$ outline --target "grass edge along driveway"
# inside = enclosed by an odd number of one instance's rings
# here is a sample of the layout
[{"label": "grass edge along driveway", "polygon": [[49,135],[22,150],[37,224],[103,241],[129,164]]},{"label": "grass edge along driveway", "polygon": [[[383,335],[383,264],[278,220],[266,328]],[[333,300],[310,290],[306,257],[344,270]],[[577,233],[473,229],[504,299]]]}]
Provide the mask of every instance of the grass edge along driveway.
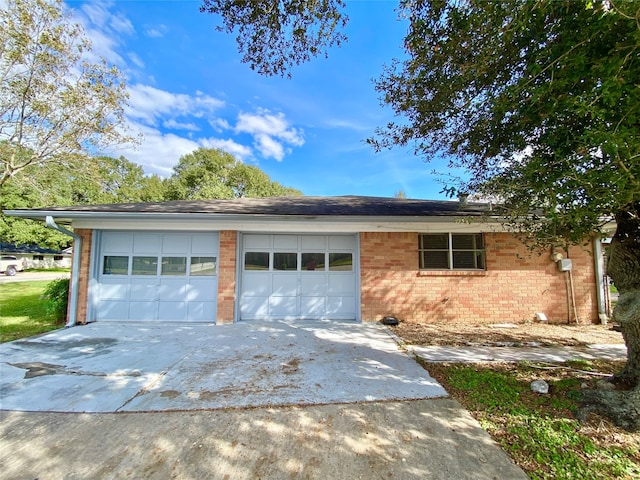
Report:
[{"label": "grass edge along driveway", "polygon": [[23,282],[0,284],[0,343],[11,341],[36,335],[64,327],[64,321],[57,320],[54,314],[47,311],[46,299],[44,297],[44,290],[51,281],[35,281],[31,282]]}]

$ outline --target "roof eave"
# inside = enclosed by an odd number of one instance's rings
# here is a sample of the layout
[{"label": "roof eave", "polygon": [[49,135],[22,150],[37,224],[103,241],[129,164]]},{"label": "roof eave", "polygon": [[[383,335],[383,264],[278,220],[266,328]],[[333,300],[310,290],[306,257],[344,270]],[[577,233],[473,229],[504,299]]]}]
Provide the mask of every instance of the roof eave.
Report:
[{"label": "roof eave", "polygon": [[308,221],[336,223],[347,222],[354,223],[367,223],[373,220],[386,223],[403,222],[455,222],[471,220],[478,220],[490,223],[500,223],[500,218],[496,216],[487,216],[480,214],[466,214],[462,213],[454,215],[446,214],[417,216],[399,215],[390,216],[364,215],[357,216],[341,215],[298,215],[250,214],[194,213],[140,212],[110,212],[58,210],[4,210],[5,215],[41,221],[45,221],[47,215],[55,218],[58,223],[70,224],[75,220],[146,220],[151,221],[180,219],[185,220],[203,220],[242,221],[246,222],[257,221]]}]

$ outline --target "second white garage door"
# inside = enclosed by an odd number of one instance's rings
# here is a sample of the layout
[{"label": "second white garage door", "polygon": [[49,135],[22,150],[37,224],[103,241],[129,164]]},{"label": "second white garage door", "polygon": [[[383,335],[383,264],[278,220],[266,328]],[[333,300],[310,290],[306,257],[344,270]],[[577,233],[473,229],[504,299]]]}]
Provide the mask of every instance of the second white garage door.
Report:
[{"label": "second white garage door", "polygon": [[357,246],[356,235],[289,235],[245,234],[242,238],[242,271],[240,291],[240,320],[263,319],[323,319],[356,320],[356,296]]}]

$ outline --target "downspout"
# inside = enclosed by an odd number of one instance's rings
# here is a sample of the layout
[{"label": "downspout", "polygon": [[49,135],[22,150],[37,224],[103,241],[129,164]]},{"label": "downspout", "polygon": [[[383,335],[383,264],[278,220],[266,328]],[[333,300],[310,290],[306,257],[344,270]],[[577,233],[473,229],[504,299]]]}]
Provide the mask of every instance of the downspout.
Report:
[{"label": "downspout", "polygon": [[606,288],[603,269],[603,257],[602,253],[601,240],[599,236],[595,236],[593,241],[594,243],[594,254],[595,270],[597,289],[598,316],[602,324],[606,324],[608,320],[607,311],[605,303],[605,288]]},{"label": "downspout", "polygon": [[70,292],[68,316],[65,328],[76,326],[77,307],[78,301],[79,269],[80,271],[80,257],[82,245],[82,240],[81,236],[56,224],[52,216],[46,216],[45,221],[47,226],[65,235],[71,236],[74,239],[73,252],[72,268],[70,286]]}]

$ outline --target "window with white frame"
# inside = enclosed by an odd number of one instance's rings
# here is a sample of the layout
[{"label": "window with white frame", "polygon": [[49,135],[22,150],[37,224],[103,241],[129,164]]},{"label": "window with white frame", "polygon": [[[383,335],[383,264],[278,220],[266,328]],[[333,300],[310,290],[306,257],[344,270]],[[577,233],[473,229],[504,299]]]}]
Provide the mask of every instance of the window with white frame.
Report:
[{"label": "window with white frame", "polygon": [[419,268],[426,270],[482,270],[486,269],[484,243],[482,234],[465,234],[440,233],[436,234],[419,234]]}]

